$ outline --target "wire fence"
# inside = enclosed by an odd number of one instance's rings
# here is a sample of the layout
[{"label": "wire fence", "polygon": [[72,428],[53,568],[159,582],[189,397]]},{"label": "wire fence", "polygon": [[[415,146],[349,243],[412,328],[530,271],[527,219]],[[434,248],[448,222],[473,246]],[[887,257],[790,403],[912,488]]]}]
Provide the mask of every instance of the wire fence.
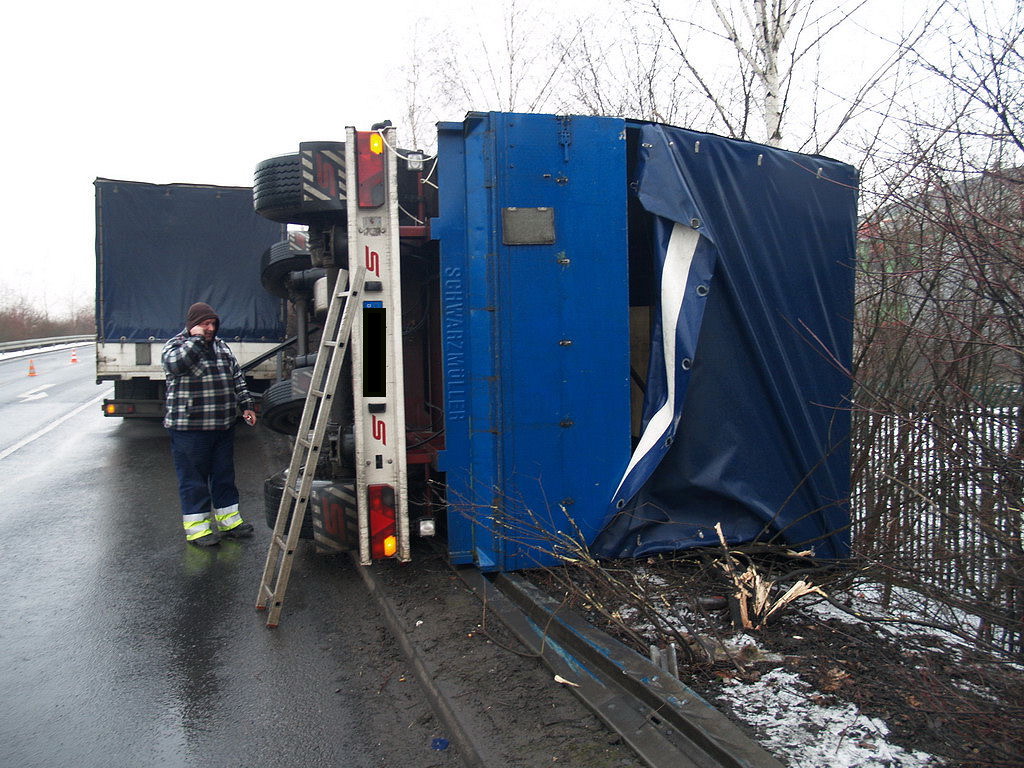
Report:
[{"label": "wire fence", "polygon": [[855,553],[881,566],[895,584],[909,586],[958,610],[979,641],[1013,654],[1024,654],[1024,551],[1022,547],[1022,492],[1024,488],[1024,453],[1021,442],[1021,392],[1014,386],[994,386],[945,402],[937,391],[925,387],[904,389],[897,397],[865,407],[866,396],[858,396],[853,435],[854,489],[852,500]]}]

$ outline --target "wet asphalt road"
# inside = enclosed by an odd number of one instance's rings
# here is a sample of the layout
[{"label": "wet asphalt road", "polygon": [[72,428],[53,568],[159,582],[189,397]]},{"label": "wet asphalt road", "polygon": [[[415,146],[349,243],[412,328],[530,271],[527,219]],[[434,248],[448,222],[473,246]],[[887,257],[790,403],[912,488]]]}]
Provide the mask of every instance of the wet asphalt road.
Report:
[{"label": "wet asphalt road", "polygon": [[[66,350],[36,357],[38,377],[26,378],[26,360],[0,360],[0,518],[3,522],[0,573],[5,605],[0,637],[0,766],[295,766],[456,765],[455,755],[429,749],[438,728],[349,560],[321,558],[299,551],[279,629],[269,630],[253,607],[269,534],[262,520],[262,479],[280,467],[280,445],[256,429],[240,427],[236,455],[243,514],[256,525],[257,538],[205,551],[185,544],[166,436],[159,424],[103,418],[97,401],[111,386],[94,384],[92,350],[78,349],[80,364],[70,367]],[[24,400],[25,393],[45,384],[48,397]]]}]

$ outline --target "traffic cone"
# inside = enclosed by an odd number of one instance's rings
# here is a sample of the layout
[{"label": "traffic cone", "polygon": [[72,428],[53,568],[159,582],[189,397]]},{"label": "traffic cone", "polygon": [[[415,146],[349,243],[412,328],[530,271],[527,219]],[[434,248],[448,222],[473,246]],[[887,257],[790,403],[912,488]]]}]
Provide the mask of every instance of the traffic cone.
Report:
[{"label": "traffic cone", "polygon": [[78,362],[76,350],[74,348],[72,351],[70,363],[76,363]]},{"label": "traffic cone", "polygon": [[29,364],[28,376],[33,377],[37,375],[34,364],[34,360],[30,359]]}]

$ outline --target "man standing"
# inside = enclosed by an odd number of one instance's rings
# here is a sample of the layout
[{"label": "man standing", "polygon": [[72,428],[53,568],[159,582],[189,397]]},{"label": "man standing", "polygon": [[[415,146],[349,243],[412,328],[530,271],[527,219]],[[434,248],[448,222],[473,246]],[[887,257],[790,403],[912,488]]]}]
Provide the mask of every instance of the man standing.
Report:
[{"label": "man standing", "polygon": [[237,538],[253,536],[253,525],[242,520],[238,508],[239,496],[234,477],[234,426],[240,406],[247,425],[255,425],[254,403],[237,362],[227,344],[218,338],[219,317],[208,304],[200,302],[189,307],[184,330],[166,343],[161,354],[167,385],[165,427],[169,431],[173,459],[178,479],[186,541],[206,548],[218,544],[222,537]]}]

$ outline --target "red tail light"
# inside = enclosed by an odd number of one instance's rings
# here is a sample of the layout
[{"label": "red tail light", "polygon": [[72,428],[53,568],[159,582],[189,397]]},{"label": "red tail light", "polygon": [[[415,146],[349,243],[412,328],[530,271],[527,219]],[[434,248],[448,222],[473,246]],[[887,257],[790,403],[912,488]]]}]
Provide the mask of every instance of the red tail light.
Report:
[{"label": "red tail light", "polygon": [[387,485],[369,485],[368,490],[368,498],[371,557],[375,559],[394,556],[397,550],[395,499],[394,487]]},{"label": "red tail light", "polygon": [[383,138],[379,132],[362,132],[356,131],[356,140],[358,201],[359,208],[376,208],[384,204],[385,191],[384,160],[384,147]]}]

